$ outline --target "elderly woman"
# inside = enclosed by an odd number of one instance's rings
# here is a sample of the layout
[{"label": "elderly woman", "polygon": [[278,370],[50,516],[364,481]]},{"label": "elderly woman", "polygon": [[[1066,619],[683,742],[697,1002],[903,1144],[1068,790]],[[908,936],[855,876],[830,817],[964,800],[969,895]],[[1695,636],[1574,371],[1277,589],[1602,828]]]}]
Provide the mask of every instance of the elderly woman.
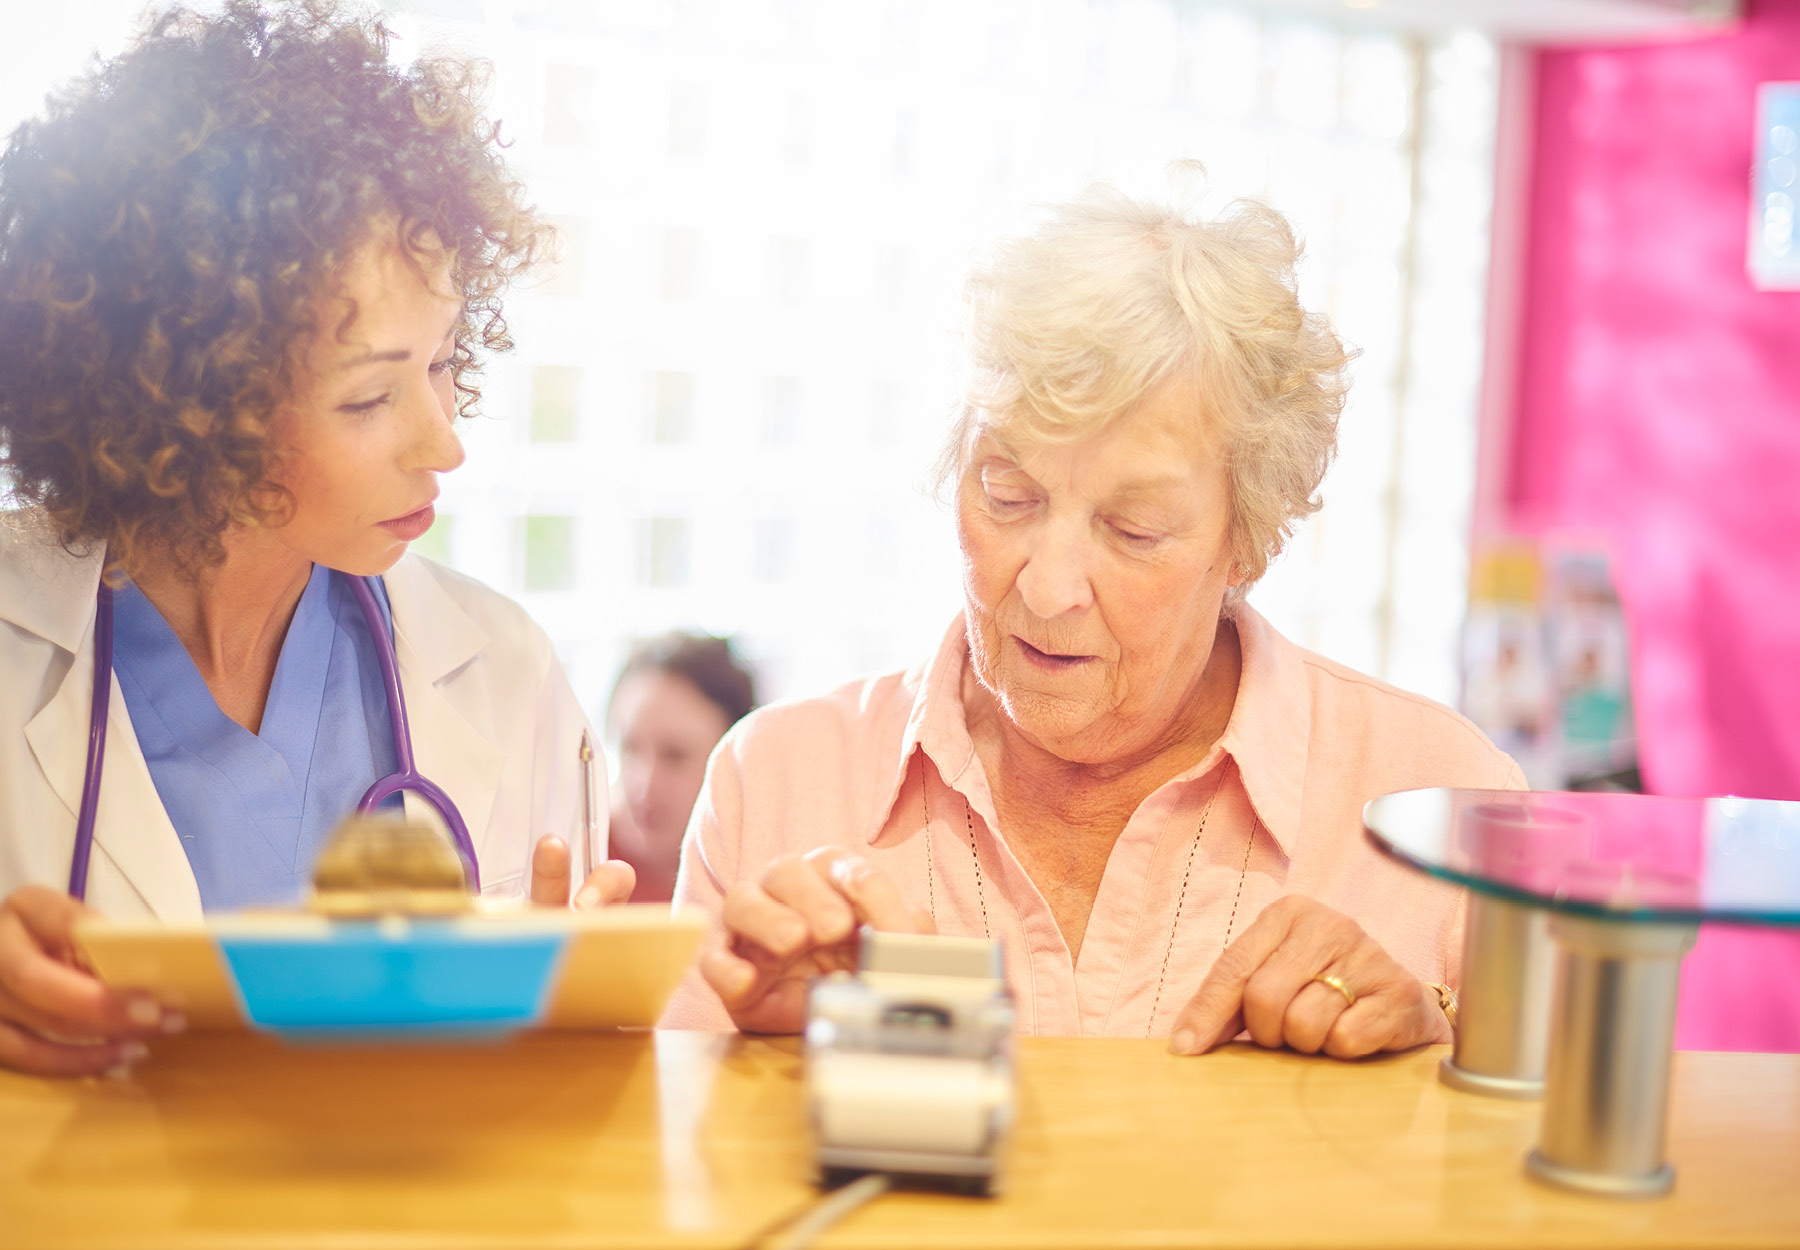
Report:
[{"label": "elderly woman", "polygon": [[[432,523],[438,478],[464,459],[453,421],[476,398],[474,349],[508,347],[499,294],[536,253],[542,232],[498,158],[493,127],[481,117],[470,66],[448,60],[390,67],[385,32],[316,0],[275,11],[234,0],[212,17],[177,10],[158,19],[134,48],[55,97],[47,115],[16,130],[0,163],[0,471],[23,503],[0,533],[0,1064],[48,1074],[97,1072],[141,1056],[144,1038],[182,1023],[144,995],[107,990],[75,958],[70,930],[86,909],[180,920],[207,910],[295,902],[323,840],[350,811],[399,807],[447,826],[483,892],[563,905],[605,808],[582,819],[580,767],[590,729],[545,636],[507,599],[405,553]],[[630,868],[597,864],[575,901],[598,904],[630,893]]]},{"label": "elderly woman", "polygon": [[1243,601],[1300,518],[1310,514],[1335,442],[1347,355],[1326,324],[1296,302],[1296,243],[1282,218],[1252,203],[1200,224],[1101,188],[1053,212],[1037,231],[1007,243],[970,283],[973,384],[946,454],[964,563],[965,610],[922,666],[753,714],[720,744],[685,849],[677,905],[717,911],[723,928],[664,1019],[668,1025],[788,1032],[801,1027],[807,977],[853,963],[856,925],[1002,938],[1022,1027],[1036,1033],[1167,1036],[1174,1051],[1196,1054],[1247,1029],[1257,1043],[1345,1057],[1449,1039],[1459,907],[1455,892],[1391,865],[1364,843],[1359,810],[1374,794],[1416,786],[1521,786],[1518,769],[1460,715],[1293,646]]}]

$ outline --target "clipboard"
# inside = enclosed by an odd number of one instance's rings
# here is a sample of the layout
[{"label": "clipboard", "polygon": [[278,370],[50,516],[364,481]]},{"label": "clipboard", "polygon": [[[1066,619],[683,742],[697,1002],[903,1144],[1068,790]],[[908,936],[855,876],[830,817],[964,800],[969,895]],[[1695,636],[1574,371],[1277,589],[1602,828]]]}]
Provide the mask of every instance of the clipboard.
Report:
[{"label": "clipboard", "polygon": [[671,915],[665,905],[639,904],[585,911],[535,910],[516,905],[451,916],[386,915],[348,919],[300,911],[226,914],[183,925],[97,917],[77,924],[74,941],[93,970],[109,986],[144,990],[185,1016],[191,1029],[251,1029],[299,1041],[480,1040],[527,1028],[586,1029],[653,1026],[698,949],[707,922],[695,914]]}]

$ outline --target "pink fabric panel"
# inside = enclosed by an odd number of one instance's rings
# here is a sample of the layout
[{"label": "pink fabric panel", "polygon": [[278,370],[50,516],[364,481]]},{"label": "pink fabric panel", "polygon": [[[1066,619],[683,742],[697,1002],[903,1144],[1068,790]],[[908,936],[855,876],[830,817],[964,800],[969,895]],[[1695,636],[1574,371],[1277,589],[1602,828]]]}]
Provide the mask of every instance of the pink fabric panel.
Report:
[{"label": "pink fabric panel", "polygon": [[[1756,84],[1800,78],[1800,0],[1752,0],[1745,22],[1730,35],[1683,43],[1550,51],[1540,54],[1518,397],[1507,503],[1521,529],[1566,528],[1605,533],[1613,545],[1634,648],[1634,682],[1646,784],[1654,792],[1800,798],[1800,293],[1757,292],[1744,273]],[[1800,934],[1707,930],[1685,969],[1678,1044],[1686,1048],[1800,1051]]]}]

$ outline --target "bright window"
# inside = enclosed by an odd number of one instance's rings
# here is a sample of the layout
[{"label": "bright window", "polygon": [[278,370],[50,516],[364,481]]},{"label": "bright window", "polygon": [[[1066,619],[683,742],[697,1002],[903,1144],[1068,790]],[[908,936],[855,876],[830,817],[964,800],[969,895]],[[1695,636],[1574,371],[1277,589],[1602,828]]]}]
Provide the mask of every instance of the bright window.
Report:
[{"label": "bright window", "polygon": [[539,365],[531,369],[531,440],[535,443],[566,443],[576,441],[579,429],[578,394],[581,370],[569,366]]},{"label": "bright window", "polygon": [[[404,58],[444,45],[494,62],[492,109],[532,200],[560,229],[559,261],[515,291],[507,313],[519,349],[487,365],[485,416],[464,426],[469,461],[445,482],[438,550],[467,572],[520,597],[552,634],[588,707],[597,709],[628,640],[678,626],[738,634],[773,696],[825,689],[860,672],[908,666],[934,646],[961,603],[951,519],[924,487],[956,394],[954,341],[960,282],[973,251],[1020,223],[1032,203],[1069,196],[1095,176],[1150,194],[1165,191],[1171,159],[1204,161],[1212,207],[1235,195],[1265,196],[1292,219],[1308,245],[1301,295],[1363,350],[1323,511],[1251,599],[1297,642],[1436,697],[1452,699],[1473,461],[1496,91],[1495,48],[1476,35],[1425,42],[1192,0],[860,0],[849,4],[735,0],[600,5],[589,0],[386,0]],[[0,60],[0,124],[29,113],[95,42],[116,51],[140,0],[21,9]]]},{"label": "bright window", "polygon": [[577,517],[562,515],[530,515],[524,521],[524,584],[527,592],[565,592],[576,588],[577,580],[576,539]]}]

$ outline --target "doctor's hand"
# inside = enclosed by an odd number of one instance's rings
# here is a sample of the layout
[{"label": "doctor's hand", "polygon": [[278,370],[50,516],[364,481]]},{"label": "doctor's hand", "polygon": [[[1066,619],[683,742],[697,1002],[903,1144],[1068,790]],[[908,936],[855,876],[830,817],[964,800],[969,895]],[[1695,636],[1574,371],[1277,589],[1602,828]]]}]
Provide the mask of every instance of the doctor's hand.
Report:
[{"label": "doctor's hand", "polygon": [[537,842],[532,858],[530,896],[533,905],[558,908],[570,906],[583,910],[623,903],[629,899],[636,883],[635,868],[621,860],[606,860],[590,872],[571,900],[572,866],[568,845],[559,837],[550,834]]},{"label": "doctor's hand", "polygon": [[[1348,1058],[1454,1040],[1436,993],[1404,968],[1348,917],[1306,897],[1290,894],[1275,901],[1226,949],[1174,1023],[1169,1048],[1179,1054],[1200,1054],[1248,1030],[1257,1045]],[[1334,978],[1343,990],[1321,978]]]},{"label": "doctor's hand", "polygon": [[146,1054],[143,1038],[182,1029],[184,1022],[178,1013],[166,1012],[148,994],[111,990],[82,966],[71,935],[76,921],[94,913],[63,893],[41,886],[25,886],[0,901],[0,1066],[44,1076],[93,1075],[134,1063]]},{"label": "doctor's hand", "polygon": [[758,883],[737,882],[726,893],[723,905],[724,942],[703,953],[699,968],[741,1031],[765,1033],[797,1033],[803,1028],[808,982],[814,975],[857,967],[857,931],[863,923],[885,932],[934,933],[931,915],[907,905],[890,877],[869,861],[841,848],[828,847],[773,859]]}]

